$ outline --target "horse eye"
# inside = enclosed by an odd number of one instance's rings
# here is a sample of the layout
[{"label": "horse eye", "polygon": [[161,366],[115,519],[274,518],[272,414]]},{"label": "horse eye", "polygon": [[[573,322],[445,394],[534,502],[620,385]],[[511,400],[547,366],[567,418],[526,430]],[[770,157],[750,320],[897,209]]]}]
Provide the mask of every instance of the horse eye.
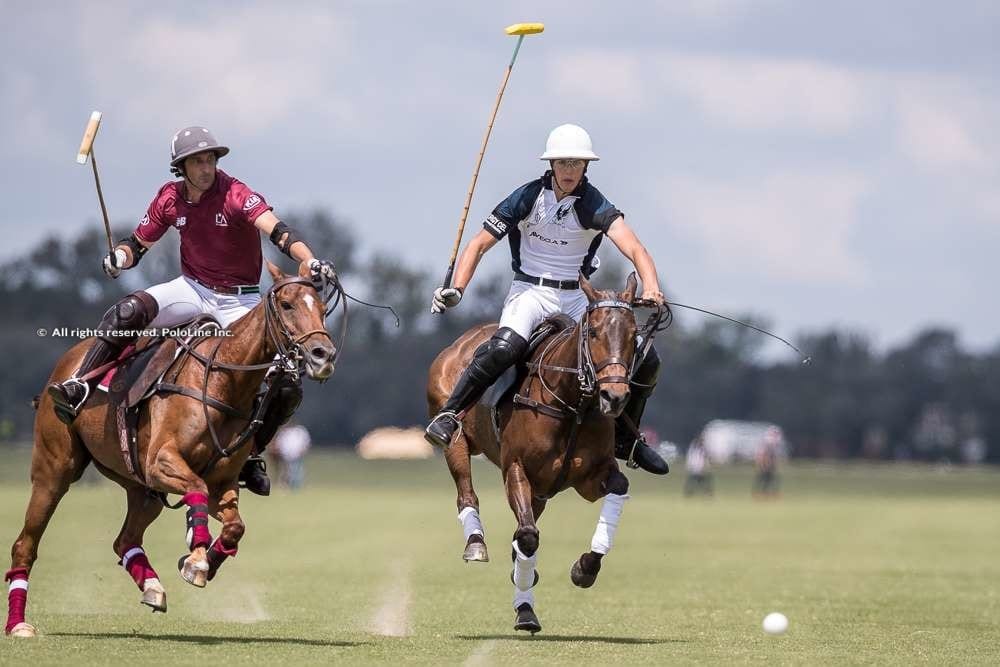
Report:
[{"label": "horse eye", "polygon": [[292,310],[295,308],[294,307],[290,302],[282,300],[280,303],[281,308],[287,311]]},{"label": "horse eye", "polygon": [[590,329],[589,334],[590,338],[594,339],[598,338],[598,333],[595,329]]}]

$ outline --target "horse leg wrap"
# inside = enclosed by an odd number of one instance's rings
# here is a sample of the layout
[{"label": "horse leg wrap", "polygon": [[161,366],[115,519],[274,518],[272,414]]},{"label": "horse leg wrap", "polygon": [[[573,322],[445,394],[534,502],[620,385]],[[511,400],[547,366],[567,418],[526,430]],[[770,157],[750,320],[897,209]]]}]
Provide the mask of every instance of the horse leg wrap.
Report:
[{"label": "horse leg wrap", "polygon": [[212,542],[212,538],[208,529],[208,500],[207,495],[199,492],[189,492],[182,497],[183,502],[189,506],[187,513],[187,533],[186,537],[188,546],[191,550],[201,547],[208,547]]},{"label": "horse leg wrap", "polygon": [[28,568],[15,568],[6,572],[4,581],[9,582],[8,597],[8,614],[4,633],[9,634],[16,625],[25,622],[25,612],[27,599],[28,581]]},{"label": "horse leg wrap", "polygon": [[234,557],[237,555],[238,547],[229,548],[223,545],[220,537],[215,540],[208,551],[208,559],[209,565],[208,580],[212,580],[223,562],[229,557]]},{"label": "horse leg wrap", "polygon": [[479,535],[484,537],[484,528],[480,518],[478,510],[474,507],[464,507],[458,515],[458,521],[462,524],[464,537],[467,543],[471,535]]},{"label": "horse leg wrap", "polygon": [[535,572],[535,568],[537,561],[537,553],[532,554],[530,557],[525,555],[519,547],[517,541],[513,541],[512,545],[514,553],[514,562],[513,581],[518,591],[527,592],[534,586],[536,581]]},{"label": "horse leg wrap", "polygon": [[600,515],[596,529],[592,539],[591,549],[593,552],[606,555],[612,547],[615,535],[623,508],[625,500],[629,498],[628,494],[622,495],[608,493],[604,498]]},{"label": "horse leg wrap", "polygon": [[137,546],[127,549],[119,562],[132,578],[141,591],[145,591],[145,585],[147,580],[154,579],[158,580],[158,575],[152,567],[148,560],[147,556],[142,547]]}]

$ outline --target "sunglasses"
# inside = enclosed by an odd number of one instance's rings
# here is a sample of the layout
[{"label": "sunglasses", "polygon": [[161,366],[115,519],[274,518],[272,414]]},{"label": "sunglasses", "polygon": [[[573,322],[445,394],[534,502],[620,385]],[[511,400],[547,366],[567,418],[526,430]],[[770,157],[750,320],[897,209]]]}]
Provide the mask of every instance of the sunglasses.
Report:
[{"label": "sunglasses", "polygon": [[556,165],[566,169],[576,169],[584,167],[587,161],[580,159],[558,159],[554,161]]}]

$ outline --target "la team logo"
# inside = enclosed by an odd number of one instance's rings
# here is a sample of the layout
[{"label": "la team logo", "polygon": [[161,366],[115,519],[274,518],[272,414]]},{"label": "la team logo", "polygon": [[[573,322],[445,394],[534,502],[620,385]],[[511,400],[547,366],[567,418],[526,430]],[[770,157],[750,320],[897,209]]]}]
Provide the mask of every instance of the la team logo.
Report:
[{"label": "la team logo", "polygon": [[215,220],[216,226],[221,226],[226,227],[228,226],[228,222],[223,212],[219,212],[221,213],[216,213]]},{"label": "la team logo", "polygon": [[249,211],[261,203],[261,199],[259,195],[255,194],[251,194],[246,200],[243,206],[243,211]]}]

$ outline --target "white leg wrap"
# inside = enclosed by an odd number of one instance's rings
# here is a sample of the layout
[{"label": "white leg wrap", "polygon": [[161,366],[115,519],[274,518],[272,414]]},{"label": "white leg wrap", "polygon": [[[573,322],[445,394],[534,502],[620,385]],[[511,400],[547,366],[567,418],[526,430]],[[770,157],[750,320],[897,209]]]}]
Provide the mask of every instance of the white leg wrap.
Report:
[{"label": "white leg wrap", "polygon": [[470,535],[478,535],[485,537],[484,529],[477,509],[473,507],[465,507],[458,515],[458,520],[462,525],[464,537],[467,543]]},{"label": "white leg wrap", "polygon": [[592,539],[591,550],[596,553],[607,554],[611,549],[625,501],[630,495],[620,495],[609,493],[604,497],[601,512],[595,532]]},{"label": "white leg wrap", "polygon": [[533,591],[530,590],[522,591],[515,589],[513,601],[513,606],[515,610],[522,604],[526,602],[534,609],[535,601]]},{"label": "white leg wrap", "polygon": [[27,591],[28,589],[28,581],[25,579],[16,579],[10,582],[8,590],[10,592],[19,589]]},{"label": "white leg wrap", "polygon": [[525,556],[519,549],[516,540],[512,544],[515,554],[513,577],[515,586],[518,591],[525,592],[529,591],[534,585],[535,568],[537,561],[537,553],[529,557]]}]

